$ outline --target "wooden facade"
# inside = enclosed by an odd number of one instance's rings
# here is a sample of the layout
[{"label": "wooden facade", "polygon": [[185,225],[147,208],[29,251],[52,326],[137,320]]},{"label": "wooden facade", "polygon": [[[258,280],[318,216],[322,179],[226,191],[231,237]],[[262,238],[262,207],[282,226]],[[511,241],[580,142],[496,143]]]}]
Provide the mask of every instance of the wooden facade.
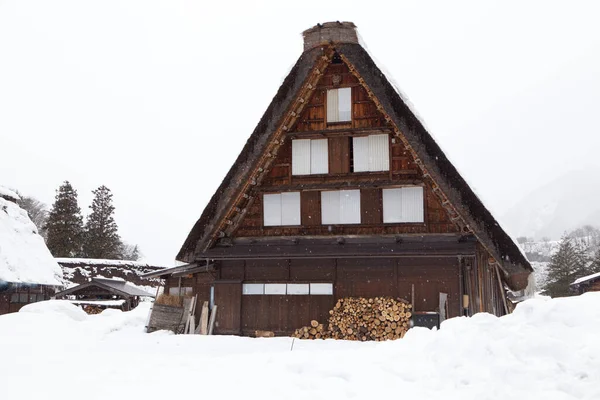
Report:
[{"label": "wooden facade", "polygon": [[[277,334],[288,334],[313,319],[324,321],[338,298],[390,296],[402,298],[412,303],[416,312],[438,313],[446,318],[486,311],[498,315],[508,312],[505,287],[521,288],[532,270],[526,259],[481,203],[357,41],[353,23],[326,23],[305,32],[305,51],[288,77],[234,165],[189,235],[177,259],[198,266],[206,265],[206,271],[182,275],[174,270],[149,275],[166,278],[166,292],[197,293],[199,303],[206,301],[218,305],[216,333],[251,335],[257,331],[271,331]],[[294,174],[294,141],[303,139],[326,141],[326,164],[319,167],[327,173]],[[420,216],[401,223],[385,217],[385,192],[405,187],[418,188],[421,195],[409,205]],[[359,201],[352,204],[355,221],[348,223],[325,223],[324,193],[333,190],[352,191]],[[290,223],[267,223],[266,195],[292,193],[299,198],[292,209],[300,215]],[[358,167],[359,138],[376,136],[388,138],[370,157],[382,158],[386,167],[367,171]],[[350,116],[348,120],[329,122],[328,104],[338,104],[327,99],[335,88],[350,93]]]},{"label": "wooden facade", "polygon": [[588,292],[600,292],[600,273],[596,273],[591,275],[583,277],[578,279],[570,285],[572,291],[577,294],[582,294]]},{"label": "wooden facade", "polygon": [[53,296],[56,291],[57,287],[48,285],[35,284],[15,283],[4,282],[0,281],[0,315],[19,311],[25,305],[41,301],[48,300]]}]

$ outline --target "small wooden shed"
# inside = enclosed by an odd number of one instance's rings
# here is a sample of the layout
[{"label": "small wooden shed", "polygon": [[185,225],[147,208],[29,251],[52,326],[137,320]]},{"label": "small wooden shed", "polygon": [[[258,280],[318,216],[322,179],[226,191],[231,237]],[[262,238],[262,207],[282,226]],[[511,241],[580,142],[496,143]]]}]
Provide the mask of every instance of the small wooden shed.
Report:
[{"label": "small wooden shed", "polygon": [[141,297],[155,297],[153,294],[139,289],[121,280],[97,278],[92,278],[90,281],[62,291],[56,294],[56,299],[64,299],[69,301],[74,304],[84,306],[91,306],[103,309],[108,308],[114,308],[128,311],[136,307],[139,303]]},{"label": "small wooden shed", "polygon": [[572,290],[578,294],[582,294],[586,292],[595,291],[600,291],[600,273],[596,273],[586,276],[582,277],[576,280],[570,285]]}]

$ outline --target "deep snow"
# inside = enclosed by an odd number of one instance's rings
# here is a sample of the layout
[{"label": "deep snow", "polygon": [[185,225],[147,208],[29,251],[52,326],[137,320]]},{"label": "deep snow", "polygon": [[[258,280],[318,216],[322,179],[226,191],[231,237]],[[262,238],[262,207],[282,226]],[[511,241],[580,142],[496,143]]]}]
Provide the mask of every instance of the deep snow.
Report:
[{"label": "deep snow", "polygon": [[62,285],[62,271],[48,249],[43,239],[38,233],[37,228],[30,219],[26,211],[22,209],[15,203],[0,196],[0,281],[24,283],[55,285]]},{"label": "deep snow", "polygon": [[88,316],[67,302],[51,301],[27,305],[21,312],[0,317],[0,341],[4,363],[0,363],[0,384],[3,394],[18,394],[27,398],[62,399],[89,399],[196,398],[293,399],[373,399],[378,398],[461,399],[600,399],[600,293],[589,293],[578,297],[562,299],[533,299],[520,304],[512,315],[500,318],[485,314],[445,321],[438,332],[420,328],[410,330],[404,339],[392,342],[299,341],[288,338],[257,339],[222,336],[173,335],[162,332],[143,334],[149,305],[143,304],[131,313],[109,310],[98,315]]}]

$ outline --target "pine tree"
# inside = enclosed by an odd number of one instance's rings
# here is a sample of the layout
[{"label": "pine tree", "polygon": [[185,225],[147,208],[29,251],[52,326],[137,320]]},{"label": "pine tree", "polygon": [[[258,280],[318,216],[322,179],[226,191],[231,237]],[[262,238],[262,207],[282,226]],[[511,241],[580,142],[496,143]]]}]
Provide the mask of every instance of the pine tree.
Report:
[{"label": "pine tree", "polygon": [[600,271],[600,249],[598,249],[594,255],[587,269],[586,274],[592,274],[599,273]]},{"label": "pine tree", "polygon": [[119,259],[133,261],[138,261],[141,257],[142,256],[140,251],[138,245],[134,245],[128,244],[123,242],[122,245]]},{"label": "pine tree", "polygon": [[569,296],[575,294],[570,291],[570,284],[575,280],[587,274],[586,270],[587,258],[586,251],[580,244],[570,237],[564,236],[561,240],[558,251],[552,256],[550,264],[548,265],[546,282],[544,286],[544,293],[553,297],[558,297]]},{"label": "pine tree", "polygon": [[17,203],[20,207],[26,211],[29,217],[34,224],[37,228],[40,235],[47,241],[47,236],[46,227],[49,213],[47,205],[33,197],[29,196],[26,196],[16,190],[15,192],[19,195],[20,199]]},{"label": "pine tree", "polygon": [[77,199],[77,192],[67,180],[58,189],[55,197],[55,201],[49,213],[45,227],[47,234],[47,246],[54,257],[76,257],[81,254],[83,226],[83,219]]},{"label": "pine tree", "polygon": [[84,243],[83,248],[85,256],[89,258],[94,258],[117,259],[121,258],[122,243],[118,231],[118,227],[113,216],[115,208],[112,203],[112,192],[104,185],[93,191],[94,197],[92,204],[90,207],[92,211],[87,219],[84,230]]}]

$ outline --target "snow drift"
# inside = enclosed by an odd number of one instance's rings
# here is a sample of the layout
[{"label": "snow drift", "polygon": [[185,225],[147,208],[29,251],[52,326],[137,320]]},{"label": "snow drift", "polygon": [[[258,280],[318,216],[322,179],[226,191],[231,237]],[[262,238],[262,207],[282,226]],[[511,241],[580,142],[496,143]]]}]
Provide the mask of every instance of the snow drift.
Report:
[{"label": "snow drift", "polygon": [[183,398],[200,395],[207,398],[284,399],[416,398],[429,399],[600,399],[600,293],[589,293],[578,297],[559,299],[533,299],[520,304],[512,315],[498,318],[488,314],[478,314],[471,318],[456,318],[445,321],[439,331],[417,328],[410,330],[404,339],[390,342],[301,341],[288,338],[258,339],[222,336],[175,336],[165,332],[143,333],[149,307],[147,303],[128,313],[112,311],[83,317],[73,305],[44,302],[24,307],[22,312],[0,316],[0,341],[3,345],[3,357],[11,362],[0,363],[3,394],[18,394],[26,388],[28,398],[63,399],[81,398],[83,392],[88,399]]}]

